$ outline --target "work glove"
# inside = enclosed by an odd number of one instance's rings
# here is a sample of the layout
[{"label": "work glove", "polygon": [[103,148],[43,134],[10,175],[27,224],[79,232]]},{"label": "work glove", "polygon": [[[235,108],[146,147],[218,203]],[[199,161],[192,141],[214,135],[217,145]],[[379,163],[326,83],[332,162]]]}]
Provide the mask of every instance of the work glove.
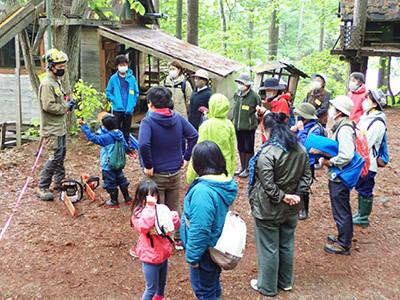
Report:
[{"label": "work glove", "polygon": [[68,102],[69,108],[69,109],[71,112],[74,111],[74,110],[76,106],[75,102],[71,101]]}]

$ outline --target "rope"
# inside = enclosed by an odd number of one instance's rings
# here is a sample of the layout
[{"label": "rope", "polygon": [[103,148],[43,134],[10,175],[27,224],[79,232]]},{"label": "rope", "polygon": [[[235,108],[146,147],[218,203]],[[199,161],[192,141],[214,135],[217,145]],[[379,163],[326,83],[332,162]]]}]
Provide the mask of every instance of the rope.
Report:
[{"label": "rope", "polygon": [[17,200],[15,204],[12,212],[1,231],[0,236],[0,243],[2,239],[11,222],[12,219],[16,211],[27,188],[28,184],[31,179],[39,159],[45,143],[45,137],[36,157],[34,164],[28,177],[23,187]]}]

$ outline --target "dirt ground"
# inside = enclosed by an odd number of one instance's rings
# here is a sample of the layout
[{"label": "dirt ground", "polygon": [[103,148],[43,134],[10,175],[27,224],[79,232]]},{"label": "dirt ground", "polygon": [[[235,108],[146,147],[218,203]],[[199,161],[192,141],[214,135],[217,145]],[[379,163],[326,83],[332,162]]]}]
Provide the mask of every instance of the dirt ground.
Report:
[{"label": "dirt ground", "polygon": [[[45,159],[41,157],[37,168],[24,196],[0,245],[0,299],[140,299],[145,285],[140,262],[129,255],[129,249],[135,245],[138,236],[130,226],[130,208],[122,204],[119,209],[109,209],[104,204],[109,195],[101,188],[95,190],[97,198],[93,203],[86,194],[83,200],[76,204],[77,217],[71,217],[62,201],[56,200],[52,202],[41,202],[34,194]],[[400,109],[387,109],[388,123],[388,143],[392,161],[388,166],[379,170],[376,180],[374,205],[370,228],[355,227],[353,248],[350,256],[331,255],[323,250],[327,235],[336,233],[336,226],[332,216],[326,177],[322,169],[316,172],[317,181],[313,184],[309,219],[299,222],[296,231],[296,241],[293,290],[289,292],[279,292],[276,299],[400,299],[400,262],[399,258],[400,222],[399,198],[400,189],[398,185],[400,161],[398,152],[400,140]],[[248,238],[244,257],[237,268],[232,271],[224,271],[221,276],[223,299],[263,299],[262,295],[251,289],[249,280],[257,277],[256,251],[254,241],[254,226],[245,194],[247,179],[236,179],[239,191],[236,203],[236,208],[248,225]],[[0,151],[0,225],[4,226],[33,165],[37,143],[30,143],[23,146],[21,150],[13,149]],[[78,179],[83,171],[100,177],[99,155],[100,147],[87,142],[86,138],[81,135],[69,141],[66,163],[67,178]],[[165,299],[195,299],[190,284],[188,266],[184,259],[184,251],[174,251],[169,261],[169,272]],[[124,173],[131,183],[130,190],[132,195],[141,176],[137,159],[130,159]],[[353,211],[357,208],[355,191],[350,195]],[[181,195],[182,202],[188,186],[183,183]],[[256,140],[260,146],[260,135]]]}]

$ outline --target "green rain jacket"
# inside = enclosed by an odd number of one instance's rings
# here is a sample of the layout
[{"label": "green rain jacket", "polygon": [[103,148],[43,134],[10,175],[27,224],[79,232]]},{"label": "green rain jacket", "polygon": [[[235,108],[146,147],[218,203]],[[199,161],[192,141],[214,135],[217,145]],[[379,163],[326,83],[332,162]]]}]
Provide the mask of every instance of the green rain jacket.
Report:
[{"label": "green rain jacket", "polygon": [[[199,135],[197,143],[199,143],[205,140],[209,140],[214,142],[219,146],[226,161],[226,167],[229,174],[233,175],[235,168],[235,129],[232,123],[226,116],[229,110],[229,101],[223,94],[213,94],[209,101],[209,111],[208,118],[199,128]],[[190,185],[197,176],[192,166],[192,160],[191,158],[187,172],[187,181]]]}]

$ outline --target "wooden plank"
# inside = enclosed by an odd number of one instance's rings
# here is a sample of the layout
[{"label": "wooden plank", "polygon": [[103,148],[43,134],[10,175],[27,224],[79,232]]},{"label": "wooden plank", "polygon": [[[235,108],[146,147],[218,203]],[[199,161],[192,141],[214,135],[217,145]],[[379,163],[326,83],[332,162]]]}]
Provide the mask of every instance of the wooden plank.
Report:
[{"label": "wooden plank", "polygon": [[5,139],[6,135],[6,123],[1,123],[1,129],[0,144],[0,150],[4,148]]}]

